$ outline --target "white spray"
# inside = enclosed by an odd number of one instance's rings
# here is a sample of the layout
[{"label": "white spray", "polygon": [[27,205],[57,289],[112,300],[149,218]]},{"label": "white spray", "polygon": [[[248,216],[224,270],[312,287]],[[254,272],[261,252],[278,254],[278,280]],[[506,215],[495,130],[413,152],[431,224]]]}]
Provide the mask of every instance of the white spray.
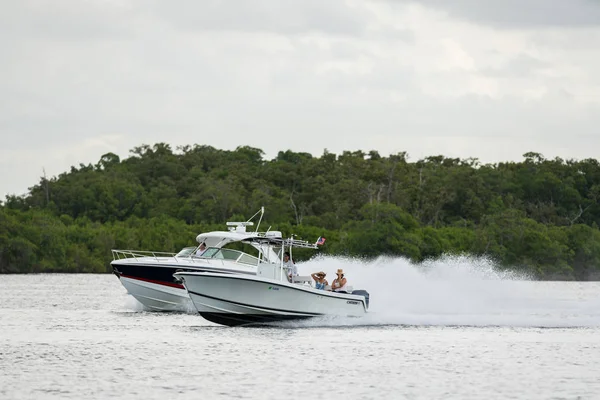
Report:
[{"label": "white spray", "polygon": [[370,313],[364,318],[322,318],[305,322],[306,326],[323,325],[412,325],[471,326],[558,327],[581,327],[600,326],[600,284],[595,282],[538,282],[523,274],[499,270],[490,259],[461,256],[446,256],[419,264],[414,264],[403,258],[380,257],[372,261],[339,257],[324,257],[320,256],[298,265],[303,276],[323,269],[331,283],[338,268],[344,269],[348,283],[355,289],[366,289],[370,294]]}]

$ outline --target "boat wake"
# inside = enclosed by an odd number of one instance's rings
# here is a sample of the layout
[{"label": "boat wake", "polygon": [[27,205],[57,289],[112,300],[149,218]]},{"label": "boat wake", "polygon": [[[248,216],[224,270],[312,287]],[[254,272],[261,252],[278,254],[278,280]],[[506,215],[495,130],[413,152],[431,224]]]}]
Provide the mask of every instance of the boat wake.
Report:
[{"label": "boat wake", "polygon": [[324,317],[301,321],[281,323],[277,326],[289,327],[400,325],[417,326],[465,326],[544,327],[548,328],[571,327],[600,327],[600,282],[537,282],[524,274],[499,270],[490,259],[459,256],[448,256],[416,265],[403,258],[382,257],[368,262],[358,259],[320,256],[297,266],[303,276],[323,269],[327,274],[327,280],[332,281],[335,270],[343,268],[350,285],[357,289],[367,289],[370,293],[370,313],[364,317],[356,318]]}]

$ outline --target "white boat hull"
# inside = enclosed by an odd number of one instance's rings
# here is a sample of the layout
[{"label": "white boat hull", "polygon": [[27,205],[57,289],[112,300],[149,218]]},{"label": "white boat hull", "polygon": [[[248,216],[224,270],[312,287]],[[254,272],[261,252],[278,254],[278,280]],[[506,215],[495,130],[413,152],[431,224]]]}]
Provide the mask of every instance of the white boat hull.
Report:
[{"label": "white boat hull", "polygon": [[120,281],[130,295],[132,296],[146,308],[152,311],[164,311],[187,312],[191,312],[195,310],[190,298],[185,288],[170,287],[163,284],[149,282],[134,278],[125,277],[121,276]]},{"label": "white boat hull", "polygon": [[123,260],[116,260],[111,263],[113,271],[127,291],[130,294],[148,310],[153,311],[195,312],[196,311],[183,285],[175,280],[173,274],[179,270],[205,270],[223,273],[255,274],[256,267],[230,266],[225,262],[218,260],[221,265],[216,266],[206,262],[198,265],[192,265],[183,261],[179,263],[168,264],[164,262],[153,261],[155,263],[145,262],[134,259],[127,259]]},{"label": "white boat hull", "polygon": [[261,324],[278,321],[303,319],[328,315],[351,316],[362,316],[368,311],[368,302],[363,295],[328,292],[316,289],[308,285],[301,285],[253,276],[231,275],[197,272],[179,272],[174,275],[181,279],[197,311],[207,320],[229,326]]}]

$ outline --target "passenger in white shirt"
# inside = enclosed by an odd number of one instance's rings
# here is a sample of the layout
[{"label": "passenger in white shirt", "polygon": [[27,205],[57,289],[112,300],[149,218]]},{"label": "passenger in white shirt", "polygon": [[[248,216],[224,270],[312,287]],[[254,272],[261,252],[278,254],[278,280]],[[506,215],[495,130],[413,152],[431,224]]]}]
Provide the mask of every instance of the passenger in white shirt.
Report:
[{"label": "passenger in white shirt", "polygon": [[344,274],[343,269],[338,269],[336,273],[337,277],[332,283],[331,288],[332,291],[337,292],[346,292],[346,288],[347,280],[344,276]]},{"label": "passenger in white shirt", "polygon": [[298,272],[297,267],[292,260],[291,261],[290,254],[287,252],[284,253],[283,264],[284,268],[286,268],[288,272],[288,279],[291,283],[292,279],[292,276],[297,276]]},{"label": "passenger in white shirt", "polygon": [[198,249],[195,254],[195,255],[199,257],[200,256],[205,252],[206,248],[206,244],[204,243],[205,242],[201,243]]}]

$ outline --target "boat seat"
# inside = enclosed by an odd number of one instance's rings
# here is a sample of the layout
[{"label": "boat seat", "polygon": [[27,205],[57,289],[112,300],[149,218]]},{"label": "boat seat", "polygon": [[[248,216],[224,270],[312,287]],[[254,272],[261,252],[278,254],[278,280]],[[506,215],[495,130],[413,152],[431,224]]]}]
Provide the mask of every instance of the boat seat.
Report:
[{"label": "boat seat", "polygon": [[292,282],[295,283],[310,283],[312,282],[312,278],[309,276],[293,276],[292,278]]}]

